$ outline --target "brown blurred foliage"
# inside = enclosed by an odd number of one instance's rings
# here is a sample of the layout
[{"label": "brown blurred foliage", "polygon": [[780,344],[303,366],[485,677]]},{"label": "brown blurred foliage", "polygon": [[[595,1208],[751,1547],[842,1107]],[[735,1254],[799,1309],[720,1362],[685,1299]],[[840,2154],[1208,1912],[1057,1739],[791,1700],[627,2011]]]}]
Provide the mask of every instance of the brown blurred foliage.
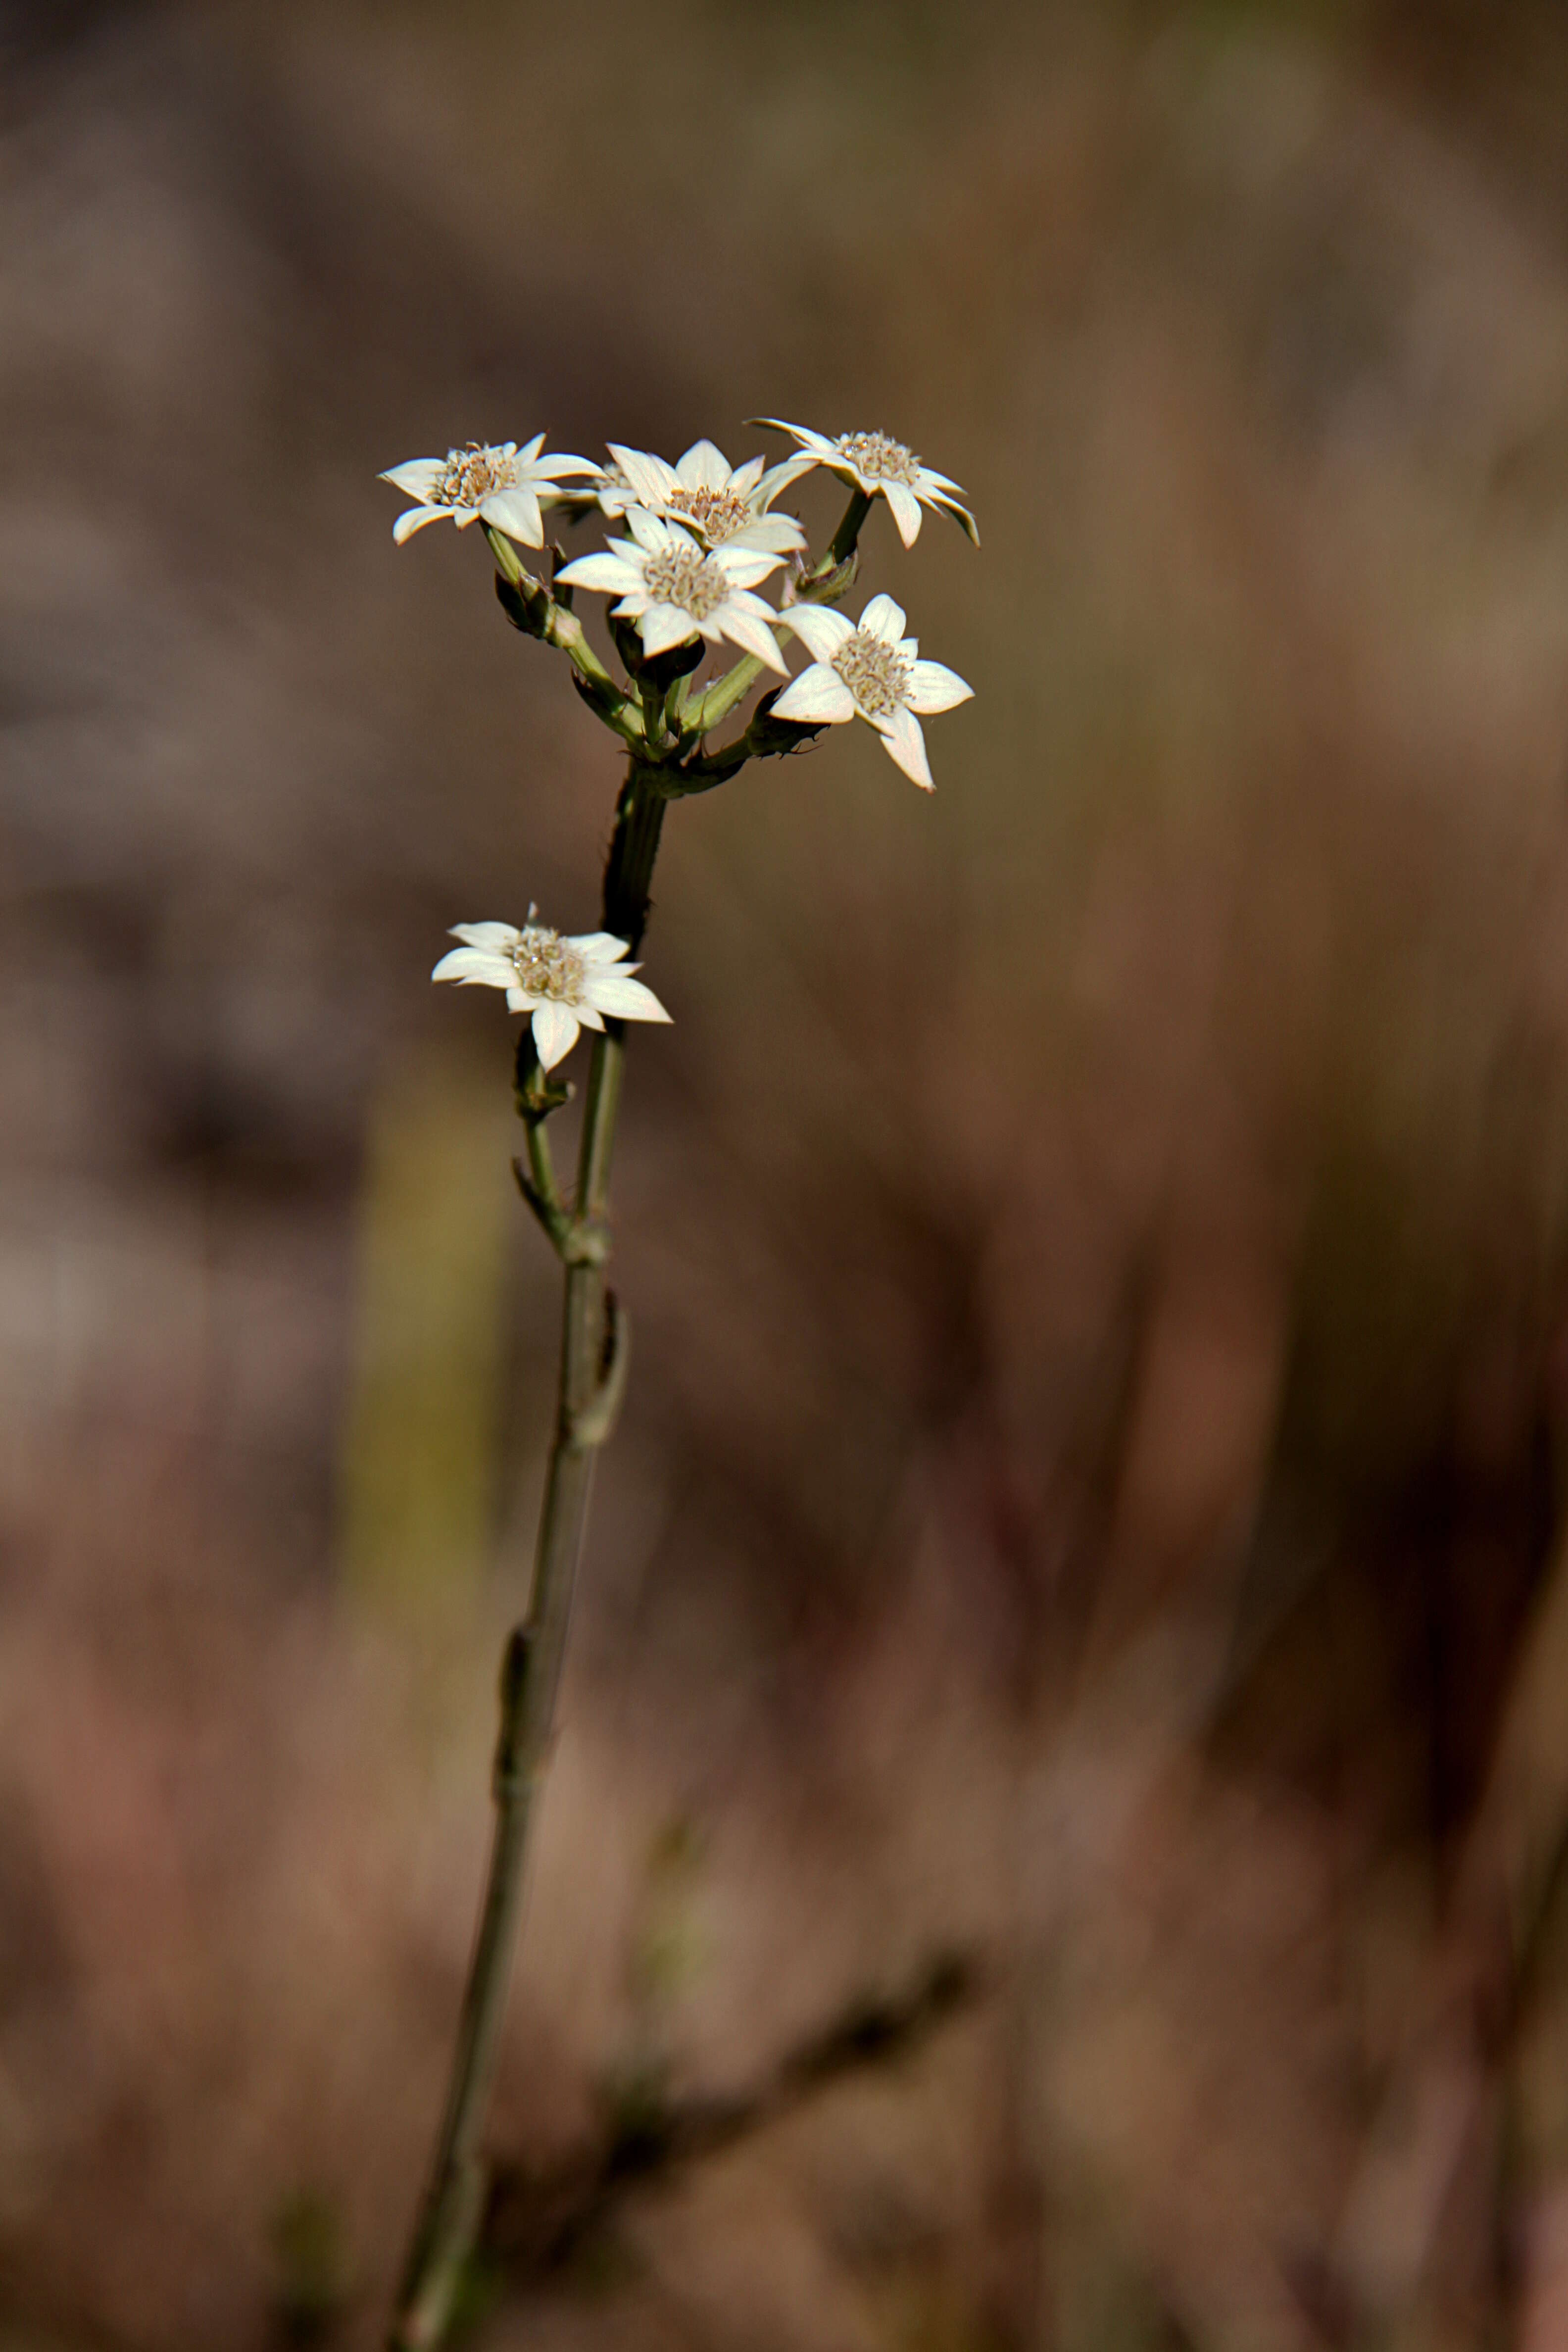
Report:
[{"label": "brown blurred foliage", "polygon": [[381,467],[475,436],[750,450],[749,415],[894,429],[973,492],[984,553],[932,518],[908,560],[878,516],[866,570],[978,698],[934,726],[929,803],[854,730],[675,813],[647,965],[677,1025],[636,1038],[617,1191],[619,1277],[637,1326],[630,1407],[603,1475],[494,2137],[502,2173],[470,2323],[487,2345],[1114,2352],[1568,2343],[1568,1578],[1559,1537],[1568,1118],[1568,243],[1563,227],[1568,30],[1549,5],[37,5],[5,18],[0,280],[5,1129],[0,1265],[0,2290],[7,2341],[100,2348],[372,2342],[434,2121],[481,1859],[495,1653],[524,1575],[554,1348],[553,1273],[507,1189],[509,1029],[492,999],[428,990],[446,924],[525,908],[587,924],[616,778],[605,738],[496,609],[476,539],[436,530],[395,553]]}]

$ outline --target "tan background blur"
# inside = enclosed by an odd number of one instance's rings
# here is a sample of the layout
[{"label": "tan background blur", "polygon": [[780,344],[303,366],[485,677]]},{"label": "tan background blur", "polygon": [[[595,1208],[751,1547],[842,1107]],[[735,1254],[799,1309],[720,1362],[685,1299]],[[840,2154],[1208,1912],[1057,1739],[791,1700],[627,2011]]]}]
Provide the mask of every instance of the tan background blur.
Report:
[{"label": "tan background blur", "polygon": [[637,1327],[629,1411],[604,1466],[494,2136],[502,2168],[469,2321],[483,2346],[764,2352],[1199,2352],[1568,2342],[1568,1570],[1558,1555],[1568,1139],[1568,44],[1554,5],[40,5],[5,16],[0,158],[0,698],[5,727],[0,1180],[0,2344],[86,2352],[373,2343],[432,2130],[480,1871],[496,1648],[521,1592],[550,1410],[555,1276],[508,1183],[510,1027],[494,998],[427,987],[448,921],[523,913],[591,925],[616,767],[548,656],[505,627],[477,537],[436,530],[395,553],[381,467],[473,436],[752,451],[748,415],[891,429],[968,487],[984,552],[935,516],[907,559],[879,511],[865,565],[978,699],[931,726],[932,802],[855,729],[675,813],[647,957],[677,1025],[635,1037],[617,1183],[620,1279]]}]

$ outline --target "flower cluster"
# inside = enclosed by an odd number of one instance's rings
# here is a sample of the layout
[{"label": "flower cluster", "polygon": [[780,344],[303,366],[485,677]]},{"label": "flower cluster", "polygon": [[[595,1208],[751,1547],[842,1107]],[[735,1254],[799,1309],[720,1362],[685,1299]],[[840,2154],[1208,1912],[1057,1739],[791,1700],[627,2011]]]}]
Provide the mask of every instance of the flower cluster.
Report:
[{"label": "flower cluster", "polygon": [[[396,542],[445,516],[463,529],[480,521],[497,558],[502,600],[517,625],[568,652],[583,695],[668,799],[722,782],[748,758],[791,751],[823,727],[864,718],[898,767],[926,791],[933,787],[921,719],[966,701],[973,690],[952,668],[921,656],[902,608],[886,593],[872,596],[855,625],[835,608],[855,576],[859,530],[874,501],[884,501],[905,548],[919,536],[923,509],[948,513],[977,545],[978,530],[957,484],[879,430],[830,435],[771,418],[755,421],[792,436],[795,451],[771,467],[758,456],[735,467],[711,440],[699,440],[676,461],[611,442],[608,465],[544,450],[544,440],[468,446],[396,466],[383,476],[416,501],[394,524]],[[605,1020],[669,1018],[627,963],[628,942],[605,931],[565,939],[532,919],[523,929],[490,922],[454,928],[462,945],[440,959],[433,977],[503,988],[511,1009],[530,1013],[537,1060],[546,1072],[572,1048],[582,1026],[602,1029]],[[851,503],[827,551],[813,563],[800,520],[775,509],[780,494],[817,467],[849,484]],[[554,564],[548,586],[530,576],[510,548],[543,549],[545,509],[563,507],[575,520],[595,510],[616,528],[602,551]],[[595,654],[571,605],[578,588],[609,597],[612,631],[632,684],[621,688]],[[765,696],[739,740],[712,752],[708,735],[766,670],[786,682]],[[704,692],[689,683],[706,649],[728,643],[742,658]],[[797,640],[811,660],[792,678],[780,640]],[[783,572],[776,605],[757,591]]]}]

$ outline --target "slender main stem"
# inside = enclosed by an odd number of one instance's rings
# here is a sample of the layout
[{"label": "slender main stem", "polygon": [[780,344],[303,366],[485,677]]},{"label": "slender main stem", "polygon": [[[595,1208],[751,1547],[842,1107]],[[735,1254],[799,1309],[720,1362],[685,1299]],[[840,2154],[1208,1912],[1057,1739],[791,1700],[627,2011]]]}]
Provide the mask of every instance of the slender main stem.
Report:
[{"label": "slender main stem", "polygon": [[[415,2231],[390,2338],[394,2352],[431,2352],[442,2343],[481,2225],[487,2179],[479,2148],[495,2074],[526,1874],[530,1828],[547,1763],[596,1453],[608,1436],[626,1373],[626,1325],[606,1284],[608,1185],[625,1055],[624,1024],[611,1020],[594,1043],[580,1144],[575,1197],[562,1253],[566,1264],[556,1427],[547,1472],[527,1614],[510,1638],[501,1673],[500,1732],[493,1771],[494,1825],[487,1885],[459,2021],[447,2103],[427,2190]],[[604,886],[603,927],[636,948],[644,932],[666,802],[658,774],[634,759],[618,803]]]}]

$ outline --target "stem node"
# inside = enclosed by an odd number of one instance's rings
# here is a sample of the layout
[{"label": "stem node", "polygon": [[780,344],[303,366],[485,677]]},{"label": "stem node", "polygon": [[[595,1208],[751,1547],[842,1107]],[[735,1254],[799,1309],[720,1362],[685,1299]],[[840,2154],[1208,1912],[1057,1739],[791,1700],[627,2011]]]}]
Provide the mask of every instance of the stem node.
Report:
[{"label": "stem node", "polygon": [[584,1406],[563,1417],[563,1433],[565,1443],[576,1452],[589,1452],[604,1445],[613,1433],[625,1392],[629,1360],[630,1320],[613,1291],[605,1292],[606,1326],[604,1365],[592,1395]]}]

